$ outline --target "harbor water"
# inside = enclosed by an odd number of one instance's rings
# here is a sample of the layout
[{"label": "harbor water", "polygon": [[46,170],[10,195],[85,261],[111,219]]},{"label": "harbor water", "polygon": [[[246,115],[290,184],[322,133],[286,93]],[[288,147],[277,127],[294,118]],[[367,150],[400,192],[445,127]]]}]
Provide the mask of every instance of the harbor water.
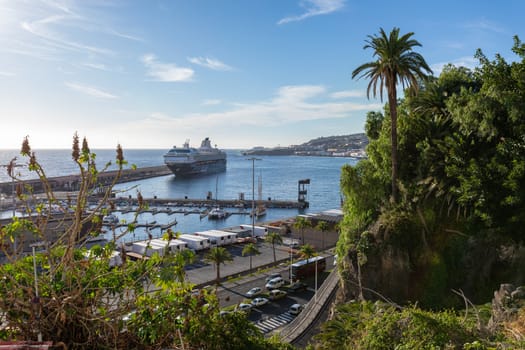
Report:
[{"label": "harbor water", "polygon": [[[129,196],[136,197],[139,190],[144,198],[156,198],[178,199],[182,198],[203,199],[211,194],[211,198],[226,199],[237,199],[242,195],[247,202],[253,199],[289,200],[296,201],[298,197],[298,181],[302,179],[310,179],[310,184],[306,186],[309,207],[303,210],[293,209],[268,209],[266,214],[255,222],[263,221],[267,222],[292,217],[302,213],[314,213],[341,207],[340,179],[341,169],[344,164],[355,164],[356,160],[352,158],[287,156],[259,156],[254,160],[241,154],[239,150],[227,150],[228,158],[227,168],[225,172],[192,178],[177,178],[172,175],[141,180],[117,185],[117,197],[128,198]],[[211,229],[217,229],[252,223],[249,215],[236,213],[221,220],[211,220],[196,213],[151,213],[145,212],[138,217],[138,222],[147,223],[156,222],[162,224],[177,221],[173,229],[185,233],[191,233]],[[77,174],[78,169],[72,160],[70,150],[44,150],[36,152],[37,158],[44,168],[48,177]],[[124,155],[128,162],[138,167],[155,166],[163,164],[162,156],[167,150],[125,150]],[[100,170],[110,161],[114,163],[115,150],[93,150],[97,155],[97,166]],[[35,178],[24,165],[25,159],[18,157],[17,163],[23,166],[15,168],[25,179]],[[16,150],[0,152],[0,164],[5,165],[17,154]],[[0,182],[10,181],[4,168],[0,168]],[[117,213],[120,219],[131,220],[131,213]],[[138,228],[133,239],[138,239],[147,234]],[[239,212],[239,208],[227,208],[231,212]],[[160,229],[151,233],[155,236],[160,234]],[[109,169],[115,169],[113,164]],[[252,208],[245,208],[247,212]]]}]

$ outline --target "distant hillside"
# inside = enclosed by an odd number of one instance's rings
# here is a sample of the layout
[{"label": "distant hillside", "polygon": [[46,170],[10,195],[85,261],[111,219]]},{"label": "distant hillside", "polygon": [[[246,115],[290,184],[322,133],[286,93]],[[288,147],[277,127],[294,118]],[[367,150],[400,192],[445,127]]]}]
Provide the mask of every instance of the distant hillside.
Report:
[{"label": "distant hillside", "polygon": [[358,133],[360,134],[355,134],[336,136],[320,137],[309,141],[300,145],[292,146],[297,149],[303,149],[314,150],[312,149],[323,150],[335,149],[344,150],[364,150],[364,149],[368,143],[368,140],[365,133]]},{"label": "distant hillside", "polygon": [[246,155],[300,155],[323,156],[345,156],[361,158],[366,156],[365,152],[365,148],[368,143],[368,139],[364,133],[358,133],[360,134],[355,134],[336,136],[320,137],[309,141],[299,145],[292,145],[288,147],[277,147],[273,148],[255,147],[242,153]]}]

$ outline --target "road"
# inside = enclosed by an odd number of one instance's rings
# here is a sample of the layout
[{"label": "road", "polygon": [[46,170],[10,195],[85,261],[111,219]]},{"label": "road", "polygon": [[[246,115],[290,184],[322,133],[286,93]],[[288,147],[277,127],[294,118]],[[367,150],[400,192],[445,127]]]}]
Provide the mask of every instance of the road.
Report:
[{"label": "road", "polygon": [[[277,246],[276,251],[278,258],[284,259],[278,265],[258,271],[257,267],[273,262],[273,251],[270,245],[259,241],[258,245],[261,255],[252,258],[253,269],[254,273],[249,273],[233,279],[225,280],[218,289],[217,294],[221,308],[226,308],[244,302],[250,303],[250,299],[246,297],[247,291],[254,287],[262,287],[263,295],[268,292],[264,287],[268,276],[273,273],[280,273],[288,285],[289,269],[289,248],[285,246]],[[315,296],[315,278],[311,277],[305,281],[308,285],[307,291],[292,292],[282,299],[270,302],[263,306],[253,308],[247,318],[255,323],[276,317],[287,312],[291,305],[298,303],[304,305]],[[241,253],[243,245],[238,244],[226,247],[234,257],[234,262],[221,266],[221,276],[230,273],[238,274],[249,270],[249,257],[243,257]],[[201,256],[199,261],[187,271],[190,281],[206,281],[212,285],[216,275],[214,265],[203,263]],[[321,254],[327,257],[327,270],[333,266],[333,255],[328,250]],[[320,286],[328,272],[318,274],[318,286]]]}]

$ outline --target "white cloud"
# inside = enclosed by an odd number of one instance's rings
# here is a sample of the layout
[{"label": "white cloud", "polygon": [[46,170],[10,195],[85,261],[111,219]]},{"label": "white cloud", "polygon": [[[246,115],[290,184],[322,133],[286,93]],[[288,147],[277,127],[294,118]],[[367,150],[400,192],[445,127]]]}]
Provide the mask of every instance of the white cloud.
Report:
[{"label": "white cloud", "polygon": [[156,113],[152,114],[141,122],[137,123],[130,127],[142,129],[175,129],[184,132],[191,132],[196,125],[214,130],[228,125],[261,127],[278,126],[307,121],[351,117],[354,112],[382,109],[382,104],[364,103],[366,104],[345,102],[344,103],[322,102],[328,95],[325,87],[317,85],[300,85],[298,86],[284,86],[278,89],[275,96],[265,101],[261,101],[250,104],[244,103],[237,103],[231,109],[212,113],[196,113],[179,116],[172,116]]},{"label": "white cloud", "polygon": [[286,17],[279,20],[277,24],[283,24],[296,21],[300,21],[314,16],[323,15],[329,14],[337,11],[344,7],[345,0],[301,0],[301,6],[305,8],[305,12],[300,15]]},{"label": "white cloud", "polygon": [[83,63],[82,65],[86,67],[99,70],[108,71],[108,69],[105,64],[89,63]]},{"label": "white cloud", "polygon": [[91,96],[99,98],[112,99],[118,98],[117,96],[101,90],[97,88],[89,86],[71,82],[65,82],[64,84],[68,87],[74,90],[88,95]]},{"label": "white cloud", "polygon": [[112,29],[109,29],[109,32],[114,35],[118,37],[119,37],[135,41],[141,42],[145,41],[142,38],[135,36],[127,34],[122,33]]},{"label": "white cloud", "polygon": [[347,90],[335,92],[330,95],[333,99],[356,98],[361,98],[366,97],[366,93],[364,91],[360,90]]},{"label": "white cloud", "polygon": [[434,74],[434,76],[439,76],[443,69],[445,65],[450,64],[451,64],[458,67],[465,67],[471,69],[471,70],[475,68],[479,65],[479,61],[475,58],[473,57],[468,56],[464,57],[461,57],[449,62],[441,62],[433,64],[430,66]]},{"label": "white cloud", "polygon": [[465,24],[464,27],[470,29],[488,31],[490,31],[498,33],[504,33],[505,29],[498,24],[483,18],[476,21],[472,21]]},{"label": "white cloud", "polygon": [[82,21],[81,17],[73,14],[62,15],[57,15],[53,14],[33,21],[23,21],[19,24],[25,31],[41,39],[41,44],[64,50],[88,53],[88,54],[109,55],[115,54],[111,50],[94,46],[84,44],[68,38],[62,34],[69,32],[66,30],[54,30],[53,27],[58,27],[63,26],[67,28],[72,25],[69,23],[74,23],[74,26],[78,25],[77,21]]},{"label": "white cloud", "polygon": [[202,105],[218,105],[222,103],[222,101],[218,99],[210,99],[203,101]]},{"label": "white cloud", "polygon": [[206,67],[213,70],[224,71],[228,71],[233,69],[232,67],[218,60],[213,58],[203,57],[190,57],[189,56],[188,61],[194,64]]},{"label": "white cloud", "polygon": [[156,57],[152,54],[147,54],[142,57],[142,61],[148,69],[147,75],[151,77],[156,81],[169,82],[180,82],[191,81],[194,74],[194,70],[190,68],[180,67],[173,63],[162,63],[157,61]]}]

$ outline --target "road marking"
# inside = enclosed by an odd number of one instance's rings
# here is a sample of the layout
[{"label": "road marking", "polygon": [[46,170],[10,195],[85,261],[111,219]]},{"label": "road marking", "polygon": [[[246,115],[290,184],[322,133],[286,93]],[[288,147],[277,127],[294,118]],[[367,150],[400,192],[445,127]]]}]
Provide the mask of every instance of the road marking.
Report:
[{"label": "road marking", "polygon": [[273,317],[260,322],[255,323],[255,326],[264,333],[267,333],[292,321],[293,320],[295,316],[289,313],[290,312],[285,312],[285,313]]}]

